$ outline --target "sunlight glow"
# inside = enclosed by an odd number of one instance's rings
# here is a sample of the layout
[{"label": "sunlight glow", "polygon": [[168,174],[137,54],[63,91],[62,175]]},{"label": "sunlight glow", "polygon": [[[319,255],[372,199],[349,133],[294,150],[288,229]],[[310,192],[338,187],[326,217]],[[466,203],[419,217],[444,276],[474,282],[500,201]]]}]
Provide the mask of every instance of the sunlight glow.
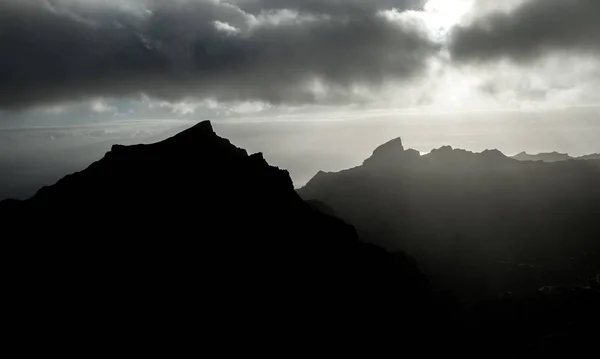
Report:
[{"label": "sunlight glow", "polygon": [[424,8],[428,25],[436,29],[441,36],[445,35],[453,25],[459,23],[463,16],[469,12],[474,7],[475,0],[429,0],[426,4]]}]

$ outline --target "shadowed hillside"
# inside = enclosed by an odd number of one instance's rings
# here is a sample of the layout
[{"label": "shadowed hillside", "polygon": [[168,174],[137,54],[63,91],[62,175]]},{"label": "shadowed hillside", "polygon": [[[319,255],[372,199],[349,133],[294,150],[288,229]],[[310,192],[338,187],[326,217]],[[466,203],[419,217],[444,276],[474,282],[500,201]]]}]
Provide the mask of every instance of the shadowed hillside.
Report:
[{"label": "shadowed hillside", "polygon": [[417,257],[436,283],[466,296],[530,290],[546,285],[572,285],[584,283],[600,269],[600,185],[600,161],[521,162],[507,157],[497,150],[475,153],[446,146],[422,156],[414,150],[405,150],[400,139],[395,139],[375,150],[372,156],[361,166],[337,173],[319,173],[299,192],[304,199],[322,201],[342,218],[354,224],[362,237],[390,249],[403,250]]}]

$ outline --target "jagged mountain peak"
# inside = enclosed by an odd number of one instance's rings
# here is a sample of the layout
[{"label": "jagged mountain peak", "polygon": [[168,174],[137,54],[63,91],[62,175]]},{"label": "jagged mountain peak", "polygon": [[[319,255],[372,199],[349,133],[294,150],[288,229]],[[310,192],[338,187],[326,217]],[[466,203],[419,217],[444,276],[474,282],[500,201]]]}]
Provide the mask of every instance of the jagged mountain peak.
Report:
[{"label": "jagged mountain peak", "polygon": [[404,147],[402,141],[403,140],[399,137],[396,138],[391,140],[382,145],[375,149],[374,154],[377,154],[393,152],[402,152],[404,151]]},{"label": "jagged mountain peak", "polygon": [[405,165],[432,164],[459,164],[463,165],[486,164],[504,162],[511,159],[497,149],[487,149],[480,153],[478,153],[446,145],[436,149],[432,149],[428,154],[421,156],[420,152],[413,149],[404,149],[401,138],[396,138],[376,148],[371,157],[364,161],[363,165],[369,166],[392,167],[403,164]]},{"label": "jagged mountain peak", "polygon": [[385,166],[398,164],[398,162],[405,161],[407,157],[412,157],[415,151],[411,150],[405,151],[402,141],[400,137],[398,137],[389,141],[375,149],[371,157],[364,161],[363,165],[379,165],[377,166],[385,165]]},{"label": "jagged mountain peak", "polygon": [[220,156],[225,155],[235,157],[245,157],[249,155],[246,151],[235,146],[229,140],[219,137],[214,130],[210,121],[202,121],[187,129],[171,137],[159,142],[153,144],[128,146],[120,145],[113,145],[107,156],[113,158],[148,155],[157,155],[163,157],[174,157],[178,158],[187,157],[196,157],[200,155]]},{"label": "jagged mountain peak", "polygon": [[428,154],[423,157],[436,162],[447,163],[453,163],[459,161],[464,161],[467,163],[474,161],[482,161],[487,162],[510,159],[500,151],[496,149],[487,149],[480,153],[469,151],[464,149],[454,148],[450,146],[443,146],[437,149],[434,149]]},{"label": "jagged mountain peak", "polygon": [[[431,151],[432,153],[437,152],[450,152],[455,150],[453,147],[448,145],[444,145],[438,149],[434,149]],[[465,151],[460,149],[459,149],[455,149],[458,151]]]},{"label": "jagged mountain peak", "polygon": [[194,139],[205,138],[213,138],[218,137],[214,130],[210,121],[206,120],[200,122],[189,128],[171,137],[171,140],[178,140],[180,141],[186,138]]},{"label": "jagged mountain peak", "polygon": [[[228,140],[220,137],[215,133],[209,121],[203,121],[176,135],[156,143],[127,146],[116,145],[101,159],[82,171],[66,176],[55,184],[43,188],[27,202],[39,204],[56,206],[60,203],[82,205],[88,205],[94,202],[106,204],[112,201],[130,201],[132,206],[137,206],[143,201],[151,201],[152,197],[163,197],[171,202],[179,201],[175,196],[183,196],[182,201],[190,199],[206,187],[213,187],[218,182],[232,186],[247,186],[248,183],[257,182],[257,186],[269,186],[283,190],[293,190],[293,183],[288,172],[269,165],[261,152],[249,156],[246,150],[237,147]],[[245,182],[238,179],[248,177]],[[129,197],[119,197],[126,193]]]},{"label": "jagged mountain peak", "polygon": [[[210,121],[207,120],[199,122],[191,127],[169,138],[155,144],[153,145],[168,143],[172,144],[176,143],[189,145],[203,141],[219,139],[219,136],[215,132]],[[127,146],[116,144],[111,147],[111,152],[118,152],[130,147],[136,147],[134,146]],[[141,145],[137,145],[135,146],[141,147]]]},{"label": "jagged mountain peak", "polygon": [[502,158],[500,159],[508,158],[506,155],[499,150],[497,149],[486,149],[480,154],[488,158]]},{"label": "jagged mountain peak", "polygon": [[429,153],[424,156],[424,158],[432,160],[441,161],[446,161],[456,159],[460,159],[466,157],[466,155],[473,155],[473,152],[467,151],[463,149],[454,148],[451,146],[446,145],[441,147],[437,149],[432,149]]}]

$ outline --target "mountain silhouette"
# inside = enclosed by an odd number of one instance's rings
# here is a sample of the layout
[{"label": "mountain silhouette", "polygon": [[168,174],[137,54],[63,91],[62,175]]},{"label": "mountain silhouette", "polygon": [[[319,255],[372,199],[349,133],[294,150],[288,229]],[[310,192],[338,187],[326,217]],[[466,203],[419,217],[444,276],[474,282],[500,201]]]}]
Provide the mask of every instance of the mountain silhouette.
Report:
[{"label": "mountain silhouette", "polygon": [[396,138],[382,145],[376,149],[371,157],[364,161],[364,166],[379,166],[400,165],[408,163],[421,155],[418,151],[411,149],[405,150],[403,146],[401,138]]},{"label": "mountain silhouette", "polygon": [[556,162],[569,160],[574,159],[570,155],[556,152],[546,153],[541,153],[533,155],[522,152],[512,157],[512,158],[521,161],[535,161],[552,162]]},{"label": "mountain silhouette", "polygon": [[585,156],[578,157],[575,159],[582,160],[600,160],[600,153],[594,153],[596,154],[583,155]]},{"label": "mountain silhouette", "polygon": [[568,154],[559,153],[557,152],[545,153],[533,154],[529,154],[525,152],[522,152],[510,158],[512,158],[521,161],[532,161],[553,162],[557,162],[571,160],[600,160],[600,154],[591,154],[578,157],[572,157]]},{"label": "mountain silhouette", "polygon": [[[267,163],[261,154],[251,155],[215,134],[209,122],[203,122],[175,136],[152,145],[114,146],[100,161],[43,189],[26,201],[0,201],[0,220],[7,273],[4,287],[7,324],[28,349],[33,341],[46,352],[127,352],[174,355],[218,350],[222,354],[345,353],[424,355],[460,355],[464,357],[547,357],[572,354],[594,338],[588,328],[594,324],[598,291],[548,286],[539,291],[489,296],[466,309],[447,288],[464,295],[480,275],[515,286],[514,277],[521,277],[523,289],[533,284],[540,267],[515,257],[552,254],[550,260],[590,248],[589,235],[597,233],[594,183],[600,166],[595,160],[549,164],[516,161],[495,150],[476,153],[444,147],[422,156],[416,150],[405,150],[399,138],[379,147],[363,165],[340,173],[319,172],[300,193],[310,200],[303,200],[294,189],[288,173]],[[566,281],[577,275],[595,283],[598,255],[589,251],[560,268]],[[416,260],[398,249],[421,255],[434,284],[419,270]],[[444,272],[448,284],[441,290],[434,267]],[[502,276],[489,269],[499,265],[514,274]],[[564,241],[559,225],[580,226],[567,228],[571,241]],[[356,220],[361,237],[354,228],[336,216]],[[537,234],[551,236],[542,242]],[[512,262],[504,257],[512,252]]]},{"label": "mountain silhouette", "polygon": [[[10,272],[7,296],[16,312],[21,313],[17,322],[24,327],[32,320],[45,324],[39,329],[56,334],[83,341],[105,333],[135,341],[157,341],[172,350],[177,340],[202,333],[202,338],[225,352],[277,351],[280,347],[308,350],[324,343],[335,347],[336,338],[377,337],[404,335],[408,346],[413,338],[425,338],[419,328],[428,327],[430,293],[426,277],[419,271],[415,260],[401,253],[392,253],[360,241],[353,227],[321,211],[328,211],[327,206],[306,203],[296,194],[288,172],[268,165],[261,154],[251,155],[215,134],[209,122],[203,122],[169,139],[151,145],[115,146],[102,159],[80,172],[69,175],[25,201],[5,201],[0,203],[0,217]],[[401,319],[405,326],[388,330],[388,324]]]},{"label": "mountain silhouette", "polygon": [[477,153],[445,146],[421,156],[416,151],[404,150],[400,139],[395,139],[377,149],[361,166],[336,173],[321,172],[297,192],[306,200],[317,200],[329,206],[336,214],[356,227],[361,237],[391,250],[402,250],[416,257],[434,284],[469,298],[499,293],[534,290],[544,285],[576,285],[584,282],[600,269],[600,188],[600,161],[524,162],[509,158],[496,149]]}]

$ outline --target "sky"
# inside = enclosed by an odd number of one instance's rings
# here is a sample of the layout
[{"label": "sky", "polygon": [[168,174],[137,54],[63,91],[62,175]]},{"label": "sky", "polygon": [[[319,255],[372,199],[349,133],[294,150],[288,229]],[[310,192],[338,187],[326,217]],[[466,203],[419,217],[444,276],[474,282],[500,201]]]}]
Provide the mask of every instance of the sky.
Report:
[{"label": "sky", "polygon": [[472,150],[497,148],[508,154],[556,150],[578,155],[600,151],[600,1],[592,0],[285,0],[0,0],[0,197],[25,197],[40,185],[47,184],[100,158],[112,143],[156,142],[198,121],[211,119],[218,133],[250,151],[261,151],[272,164],[288,169],[299,187],[319,170],[331,171],[359,165],[376,146],[395,136],[422,152],[447,144]]}]

